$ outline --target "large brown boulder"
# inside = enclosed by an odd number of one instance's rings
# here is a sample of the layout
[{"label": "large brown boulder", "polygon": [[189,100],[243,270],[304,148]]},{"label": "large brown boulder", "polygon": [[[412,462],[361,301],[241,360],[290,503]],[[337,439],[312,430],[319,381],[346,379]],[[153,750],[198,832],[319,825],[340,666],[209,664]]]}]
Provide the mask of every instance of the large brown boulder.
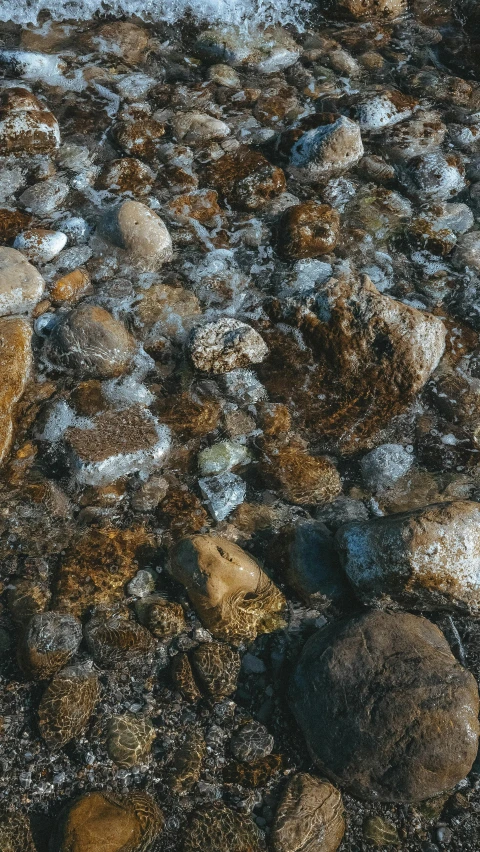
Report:
[{"label": "large brown boulder", "polygon": [[410,614],[373,611],[326,626],[312,636],[304,648],[294,673],[291,685],[291,704],[315,763],[335,782],[360,798],[385,801],[412,802],[423,800],[451,789],[469,773],[477,753],[479,729],[478,718],[479,702],[477,685],[473,676],[456,661],[441,631],[428,620]]}]

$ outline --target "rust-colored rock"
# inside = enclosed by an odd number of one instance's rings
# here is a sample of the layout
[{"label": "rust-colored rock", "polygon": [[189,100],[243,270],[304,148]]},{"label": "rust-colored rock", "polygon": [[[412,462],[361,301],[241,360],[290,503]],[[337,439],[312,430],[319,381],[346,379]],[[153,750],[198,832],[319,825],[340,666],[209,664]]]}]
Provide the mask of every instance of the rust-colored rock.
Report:
[{"label": "rust-colored rock", "polygon": [[308,201],[303,203],[289,207],[282,216],[279,224],[277,236],[279,253],[286,258],[314,258],[333,251],[339,237],[340,219],[338,212],[328,204],[321,204],[315,201]]},{"label": "rust-colored rock", "polygon": [[207,167],[205,178],[206,184],[215,188],[221,197],[234,207],[243,210],[255,210],[264,206],[272,199],[283,192],[286,186],[285,177],[281,168],[272,166],[262,154],[246,147],[239,149],[233,153],[226,154],[218,160]]},{"label": "rust-colored rock", "polygon": [[26,154],[49,153],[55,150],[60,144],[60,133],[58,123],[52,112],[27,89],[19,87],[4,88],[0,101],[0,147],[3,153]]},{"label": "rust-colored rock", "polygon": [[32,363],[31,339],[32,333],[31,328],[28,322],[19,318],[1,318],[0,323],[0,361],[2,365],[2,377],[0,383],[0,463],[4,460],[10,448],[13,437],[13,418],[15,405],[21,397],[25,389]]}]

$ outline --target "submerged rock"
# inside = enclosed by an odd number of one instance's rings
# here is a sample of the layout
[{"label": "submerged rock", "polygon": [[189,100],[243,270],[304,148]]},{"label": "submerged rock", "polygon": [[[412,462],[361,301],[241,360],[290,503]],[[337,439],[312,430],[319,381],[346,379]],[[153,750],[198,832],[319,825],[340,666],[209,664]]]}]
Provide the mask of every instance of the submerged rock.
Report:
[{"label": "submerged rock", "polygon": [[297,773],[290,779],[278,805],[272,832],[272,841],[275,852],[336,852],[343,838],[345,831],[345,823],[341,793],[330,783],[306,773]]},{"label": "submerged rock", "polygon": [[0,101],[0,145],[4,153],[26,154],[47,153],[54,151],[60,145],[60,132],[58,122],[51,111],[27,89],[20,87],[12,87],[3,89]]},{"label": "submerged rock", "polygon": [[314,634],[305,646],[292,679],[290,697],[293,710],[316,764],[354,796],[373,800],[407,802],[421,801],[451,789],[470,771],[478,746],[478,689],[473,676],[457,662],[441,632],[427,620],[410,614],[373,611],[331,624]]},{"label": "submerged rock", "polygon": [[314,258],[333,251],[338,240],[340,227],[340,216],[330,205],[320,204],[315,201],[308,201],[301,204],[289,207],[282,216],[278,228],[278,249],[280,254],[287,258]]},{"label": "submerged rock", "polygon": [[267,347],[259,334],[251,326],[230,317],[225,317],[195,328],[190,335],[189,346],[190,355],[195,367],[206,372],[225,373],[262,361],[268,352]]},{"label": "submerged rock", "polygon": [[253,639],[257,634],[271,631],[282,623],[281,614],[285,604],[283,596],[256,562],[238,546],[219,536],[198,535],[182,539],[174,548],[171,554],[169,569],[171,576],[184,585],[194,606],[206,627],[218,638],[237,644],[247,639]]},{"label": "submerged rock", "polygon": [[253,821],[247,816],[232,810],[221,804],[217,804],[210,808],[194,810],[190,816],[189,822],[183,837],[182,852],[201,852],[201,850],[227,850],[231,852],[262,852],[265,848],[264,837]]},{"label": "submerged rock", "polygon": [[179,795],[189,791],[199,781],[203,760],[207,750],[206,742],[202,731],[197,727],[190,726],[187,730],[185,738],[174,754],[172,766],[170,773],[170,787],[175,794]]},{"label": "submerged rock", "polygon": [[114,319],[110,313],[101,307],[86,304],[82,304],[63,317],[55,327],[47,343],[46,354],[55,364],[82,378],[114,378],[126,371],[136,350],[135,340],[120,321]]},{"label": "submerged rock", "polygon": [[225,26],[220,28],[212,28],[201,33],[198,38],[195,47],[198,55],[210,61],[223,63],[237,67],[245,67],[258,73],[265,74],[275,73],[294,64],[300,55],[300,48],[289,33],[281,27],[268,27],[263,30],[247,29]]},{"label": "submerged rock", "polygon": [[92,669],[91,661],[86,664],[67,667],[56,674],[43,694],[38,710],[40,734],[51,749],[58,749],[83,734],[93,713],[100,696],[100,688],[97,674]]},{"label": "submerged rock", "polygon": [[[272,548],[272,565],[279,569],[286,581],[303,602],[311,606],[327,606],[333,602],[338,602],[345,596],[348,586],[334,544],[333,536],[324,523],[310,519],[302,519],[293,524],[289,524],[281,530]],[[333,510],[336,503],[331,503]]]},{"label": "submerged rock", "polygon": [[274,198],[285,190],[286,183],[283,171],[279,168],[271,165],[262,154],[247,147],[241,147],[236,152],[226,154],[218,160],[207,167],[205,174],[205,183],[215,189],[223,199],[235,208],[248,211],[260,209],[264,207]]},{"label": "submerged rock", "polygon": [[139,201],[126,200],[118,207],[106,214],[103,223],[103,229],[119,246],[127,251],[130,258],[149,268],[158,268],[173,258],[172,240],[167,228],[163,221],[155,212]]},{"label": "submerged rock", "polygon": [[20,641],[18,656],[20,664],[26,674],[39,679],[45,679],[61,669],[77,651],[82,638],[82,628],[80,622],[72,615],[52,611],[33,615],[28,624],[27,628]]},{"label": "submerged rock", "polygon": [[224,697],[232,694],[236,688],[241,665],[240,655],[228,645],[217,642],[208,642],[200,645],[192,651],[191,658],[192,668],[198,681],[209,697],[215,700],[220,700]]},{"label": "submerged rock", "polygon": [[140,623],[148,629],[156,638],[163,639],[167,639],[185,631],[187,627],[182,606],[159,595],[148,595],[135,602],[135,610]]},{"label": "submerged rock", "polygon": [[0,387],[0,464],[4,459],[10,448],[13,437],[13,420],[16,404],[23,395],[30,373],[32,362],[32,356],[31,343],[32,331],[28,322],[19,318],[0,319],[0,358],[2,365],[2,377]]},{"label": "submerged rock", "polygon": [[107,728],[107,749],[109,757],[119,766],[126,768],[134,766],[145,761],[148,757],[156,732],[150,721],[144,718],[139,718],[133,715],[114,716],[109,720]]},{"label": "submerged rock", "polygon": [[326,182],[331,178],[344,174],[360,161],[364,153],[359,124],[343,116],[338,117],[324,114],[324,123],[319,125],[323,115],[316,117],[316,123],[314,127],[301,132],[301,125],[295,134],[289,154],[288,173],[299,181],[307,183]]},{"label": "submerged rock", "polygon": [[244,724],[234,734],[230,742],[230,746],[233,756],[238,760],[243,762],[250,763],[270,755],[274,746],[274,738],[262,724],[254,720]]},{"label": "submerged rock", "polygon": [[41,299],[43,294],[45,283],[41,275],[22,253],[15,248],[0,247],[0,316],[30,312]]},{"label": "submerged rock", "polygon": [[129,618],[126,612],[109,612],[99,608],[84,628],[84,633],[87,645],[97,665],[108,667],[136,662],[140,663],[153,652],[155,645],[153,638],[148,630]]}]

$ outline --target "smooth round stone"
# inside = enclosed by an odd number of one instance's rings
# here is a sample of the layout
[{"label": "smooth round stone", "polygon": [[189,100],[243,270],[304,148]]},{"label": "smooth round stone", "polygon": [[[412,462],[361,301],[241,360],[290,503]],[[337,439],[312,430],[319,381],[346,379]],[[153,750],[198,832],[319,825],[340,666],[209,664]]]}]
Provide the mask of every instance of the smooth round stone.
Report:
[{"label": "smooth round stone", "polygon": [[31,311],[41,299],[44,291],[45,282],[40,274],[21,252],[14,248],[0,247],[0,316]]},{"label": "smooth round stone", "polygon": [[32,263],[44,264],[52,260],[60,253],[67,243],[67,237],[63,232],[37,228],[25,231],[18,235],[15,240],[13,245],[14,249],[21,251]]},{"label": "smooth round stone", "polygon": [[109,237],[118,245],[126,250],[132,260],[147,268],[156,269],[172,259],[173,255],[172,241],[168,229],[160,217],[152,210],[142,203],[134,200],[126,200],[120,206],[106,214],[102,223],[102,227],[105,233]]},{"label": "smooth round stone", "polygon": [[156,732],[149,720],[130,715],[116,716],[109,720],[107,727],[107,750],[110,758],[120,767],[130,767],[139,764],[148,757]]},{"label": "smooth round stone", "polygon": [[37,614],[32,617],[22,638],[19,649],[19,661],[27,674],[42,679],[47,678],[63,667],[76,652],[82,639],[82,627],[80,622],[70,614],[51,611]]},{"label": "smooth round stone", "polygon": [[37,216],[46,216],[56,211],[64,202],[69,192],[69,187],[66,182],[56,177],[52,177],[47,180],[37,183],[26,189],[20,197],[20,201],[25,208]]},{"label": "smooth round stone", "polygon": [[345,823],[341,793],[330,783],[306,773],[298,773],[291,778],[279,802],[272,831],[272,844],[275,852],[336,852],[345,832]]},{"label": "smooth round stone", "polygon": [[430,798],[452,788],[468,774],[476,757],[478,746],[478,689],[474,677],[458,663],[439,629],[426,619],[405,613],[372,611],[330,624],[312,636],[305,646],[293,675],[290,693],[291,706],[314,761],[337,784],[344,787],[354,796],[380,801],[414,802]]}]

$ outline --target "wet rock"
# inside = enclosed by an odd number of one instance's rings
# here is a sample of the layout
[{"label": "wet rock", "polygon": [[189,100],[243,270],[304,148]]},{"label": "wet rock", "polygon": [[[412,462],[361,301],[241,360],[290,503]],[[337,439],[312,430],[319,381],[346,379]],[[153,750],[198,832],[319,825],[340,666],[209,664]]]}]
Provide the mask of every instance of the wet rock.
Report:
[{"label": "wet rock", "polygon": [[103,167],[96,180],[96,188],[106,190],[112,193],[119,194],[127,193],[136,196],[140,196],[148,194],[152,189],[154,181],[154,175],[151,169],[147,165],[132,157],[125,157],[109,162]]},{"label": "wet rock", "polygon": [[318,126],[318,121],[322,120],[322,116],[316,116],[317,125],[301,133],[301,126],[291,147],[289,157],[288,173],[299,181],[307,183],[326,183],[329,179],[344,174],[360,161],[364,153],[360,129],[357,123],[343,116],[339,117],[324,113],[323,123]]},{"label": "wet rock", "polygon": [[237,761],[233,761],[225,766],[223,773],[223,780],[225,784],[239,785],[245,788],[253,790],[263,787],[269,784],[273,779],[278,778],[279,773],[285,768],[285,762],[281,755],[275,754],[271,754],[267,756],[254,761],[250,763],[244,763]]},{"label": "wet rock", "polygon": [[4,460],[10,448],[13,437],[13,433],[15,406],[23,395],[27,381],[29,377],[32,363],[31,341],[32,333],[30,325],[24,320],[19,318],[0,319],[0,355],[3,371],[0,394],[0,463]]},{"label": "wet rock", "polygon": [[271,165],[265,157],[258,152],[246,147],[241,147],[236,152],[226,154],[214,163],[208,166],[205,172],[205,182],[207,186],[212,186],[226,202],[235,208],[248,211],[260,209],[285,190],[286,185],[284,173],[280,168]]},{"label": "wet rock", "polygon": [[113,58],[119,59],[131,65],[137,65],[145,58],[150,40],[148,30],[129,21],[115,21],[103,25],[96,29],[88,31],[82,35],[80,41],[89,51],[95,50]]},{"label": "wet rock", "polygon": [[0,101],[0,145],[4,153],[25,154],[49,153],[57,149],[60,143],[60,132],[58,122],[51,111],[27,89],[19,87],[4,88]]},{"label": "wet rock", "polygon": [[401,841],[395,826],[388,822],[380,816],[378,816],[367,817],[364,822],[363,827],[363,835],[366,841],[375,846],[395,845]]},{"label": "wet rock", "polygon": [[267,347],[259,334],[251,326],[230,317],[224,317],[216,321],[194,328],[190,336],[189,345],[190,356],[196,368],[205,372],[224,373],[262,361],[267,353]]},{"label": "wet rock", "polygon": [[219,849],[217,850],[228,849],[232,852],[260,852],[266,848],[263,835],[252,820],[247,816],[231,810],[222,804],[214,804],[211,808],[194,810],[190,816],[189,822],[183,836],[182,852],[200,852],[200,850]]},{"label": "wet rock", "polygon": [[272,548],[272,562],[302,601],[311,606],[323,607],[340,600],[346,595],[347,585],[334,545],[333,537],[324,523],[308,519],[288,525],[281,530]]},{"label": "wet rock", "polygon": [[172,259],[173,253],[171,237],[165,225],[158,215],[140,202],[131,200],[126,200],[118,207],[106,214],[102,224],[103,231],[119,245],[127,251],[129,258],[148,268],[156,269]]},{"label": "wet rock", "polygon": [[237,89],[241,89],[241,81],[239,76],[233,68],[225,64],[220,63],[210,66],[207,73],[208,79],[212,82],[227,88]]},{"label": "wet rock", "polygon": [[407,8],[406,0],[329,0],[327,6],[330,12],[358,20],[362,20],[377,17],[397,17],[403,14]]},{"label": "wet rock", "polygon": [[446,126],[442,121],[438,112],[422,110],[412,118],[387,129],[382,139],[382,143],[392,161],[396,163],[406,163],[414,158],[422,156],[434,151],[443,143],[446,133]]},{"label": "wet rock", "polygon": [[82,795],[60,813],[52,838],[52,852],[96,852],[100,845],[107,852],[144,852],[161,832],[164,824],[163,815],[154,799],[145,792],[137,791],[124,794],[98,791]]},{"label": "wet rock", "polygon": [[100,665],[109,667],[138,661],[139,663],[146,657],[153,652],[155,645],[150,632],[136,622],[129,619],[127,612],[110,612],[99,609],[85,627],[84,632],[87,645],[96,663]]},{"label": "wet rock", "polygon": [[169,211],[181,222],[187,222],[192,219],[208,226],[219,221],[217,217],[223,213],[218,203],[218,197],[216,192],[212,190],[198,190],[198,191],[179,196],[169,203]]},{"label": "wet rock", "polygon": [[338,496],[342,489],[340,477],[335,466],[331,460],[325,457],[316,457],[308,454],[302,447],[297,445],[292,441],[289,445],[278,447],[274,444],[266,444],[264,452],[264,456],[261,463],[261,472],[266,484],[279,490],[287,501],[300,505],[308,505],[328,502]]},{"label": "wet rock", "polygon": [[120,321],[114,319],[109,312],[98,306],[83,304],[63,316],[55,327],[47,343],[46,350],[47,357],[56,365],[81,378],[116,378],[127,370],[136,349],[135,340]]},{"label": "wet rock", "polygon": [[196,318],[201,312],[200,304],[196,295],[192,292],[182,287],[172,287],[163,283],[155,284],[144,293],[142,300],[137,308],[137,313],[145,329],[153,333],[146,339],[153,342],[160,331],[166,336],[182,340],[194,323]]},{"label": "wet rock", "polygon": [[192,669],[199,684],[211,699],[219,700],[233,693],[236,688],[241,665],[240,654],[225,644],[214,642],[207,642],[200,645],[192,651],[191,658]]},{"label": "wet rock", "polygon": [[453,257],[453,263],[456,268],[460,270],[471,270],[476,273],[480,272],[480,232],[475,231],[463,235],[459,238],[457,244]]},{"label": "wet rock", "polygon": [[414,457],[400,444],[385,444],[376,448],[362,458],[360,463],[363,481],[367,487],[376,492],[389,488],[410,469],[414,461]]},{"label": "wet rock", "polygon": [[128,768],[144,762],[148,757],[156,733],[154,728],[149,720],[132,715],[114,716],[108,721],[107,730],[107,749],[109,757],[120,767]]},{"label": "wet rock", "polygon": [[65,668],[56,674],[42,696],[38,712],[40,733],[50,749],[58,749],[65,745],[71,740],[83,734],[95,709],[100,696],[100,690],[97,674],[91,669],[91,662],[81,665],[76,665]]},{"label": "wet rock", "polygon": [[139,525],[123,530],[108,526],[102,527],[92,527],[85,531],[81,530],[72,540],[71,545],[63,555],[57,576],[57,581],[54,596],[55,608],[78,616],[83,614],[88,607],[110,604],[122,598],[124,586],[135,575],[138,565],[136,560],[151,541],[143,526]]},{"label": "wet rock", "polygon": [[389,606],[396,603],[411,609],[457,608],[477,612],[480,606],[480,539],[477,533],[478,520],[480,516],[480,504],[473,502],[455,501],[434,505],[408,513],[402,513],[366,522],[355,522],[346,525],[337,533],[336,542],[344,568],[356,592],[364,602],[373,603],[378,606]]},{"label": "wet rock", "polygon": [[21,638],[18,651],[19,663],[27,676],[43,680],[48,678],[64,667],[71,657],[76,653],[82,639],[82,628],[80,623],[74,616],[53,611],[41,613],[32,616],[24,633]]},{"label": "wet rock", "polygon": [[61,232],[38,228],[19,233],[14,242],[13,248],[18,250],[27,257],[27,259],[33,263],[42,264],[47,263],[59,254],[65,246],[67,242],[67,236]]},{"label": "wet rock", "polygon": [[134,511],[143,512],[147,512],[156,509],[159,503],[163,500],[167,493],[168,489],[168,483],[166,479],[158,475],[154,475],[146,482],[142,484],[138,490],[134,494],[131,499],[131,506]]},{"label": "wet rock", "polygon": [[195,494],[184,487],[170,489],[165,499],[161,502],[157,513],[160,522],[168,532],[172,540],[177,540],[186,535],[201,531],[207,526],[208,516],[200,500]]},{"label": "wet rock", "polygon": [[187,653],[178,653],[173,659],[171,669],[171,676],[176,689],[182,694],[185,699],[191,703],[195,703],[201,698],[201,693],[195,679],[192,667]]},{"label": "wet rock", "polygon": [[181,605],[158,595],[147,595],[135,603],[135,610],[140,623],[148,629],[156,638],[165,639],[180,634],[186,630],[186,626],[185,617]]},{"label": "wet rock", "polygon": [[69,187],[67,183],[59,178],[52,177],[48,179],[32,185],[25,190],[20,197],[21,204],[30,212],[39,217],[45,217],[55,212],[61,207],[69,192]]},{"label": "wet rock", "polygon": [[368,519],[368,511],[364,503],[359,499],[341,496],[325,506],[316,509],[315,514],[315,518],[325,524],[329,530],[336,531],[341,525],[350,521]]},{"label": "wet rock", "polygon": [[278,805],[272,832],[272,841],[275,852],[336,852],[345,832],[345,824],[341,794],[332,784],[306,773],[297,773],[290,779]]},{"label": "wet rock", "polygon": [[32,217],[28,214],[15,208],[0,206],[0,242],[3,243],[9,242],[15,238],[17,234],[26,228],[31,224]]},{"label": "wet rock", "polygon": [[333,251],[338,240],[340,228],[340,216],[330,205],[320,204],[315,201],[309,201],[288,208],[283,215],[278,227],[278,249],[280,254],[287,258],[302,258],[317,257]]},{"label": "wet rock", "polygon": [[239,465],[247,464],[251,459],[249,452],[244,444],[236,441],[221,441],[201,451],[198,457],[198,465],[200,473],[204,476],[220,474],[230,470]]},{"label": "wet rock", "polygon": [[155,590],[155,578],[149,570],[140,569],[132,580],[128,583],[126,588],[127,594],[139,598],[147,597]]},{"label": "wet rock", "polygon": [[0,847],[3,852],[37,852],[32,837],[29,818],[20,812],[12,813],[6,812],[0,814]]},{"label": "wet rock", "polygon": [[238,476],[230,472],[225,472],[218,475],[200,478],[198,482],[201,492],[211,514],[217,521],[221,521],[228,517],[234,509],[241,505],[244,501],[246,496],[246,483]]},{"label": "wet rock", "polygon": [[214,139],[223,139],[230,135],[230,129],[226,123],[205,113],[193,112],[177,113],[172,120],[172,126],[176,138],[188,145],[199,143]]},{"label": "wet rock", "polygon": [[402,230],[412,216],[412,207],[409,201],[398,193],[384,187],[368,185],[360,188],[353,199],[345,207],[345,222],[351,223],[356,228],[362,228],[378,241],[383,242]]},{"label": "wet rock", "polygon": [[240,548],[223,537],[202,535],[183,539],[173,548],[169,568],[172,577],[184,585],[193,604],[204,624],[216,637],[237,644],[246,639],[252,639],[259,633],[269,632],[281,623],[281,613],[285,604],[283,596],[255,561]]},{"label": "wet rock", "polygon": [[408,614],[373,611],[326,626],[307,642],[296,668],[291,685],[291,704],[314,760],[329,776],[355,796],[368,799],[405,802],[427,799],[451,788],[469,772],[478,747],[478,691],[473,676],[457,662],[438,628],[425,619]]},{"label": "wet rock", "polygon": [[52,302],[61,304],[66,302],[73,304],[85,296],[91,294],[93,290],[90,278],[86,270],[79,268],[59,278],[54,284],[50,292],[50,297]]},{"label": "wet rock", "polygon": [[449,199],[461,192],[466,187],[465,174],[465,168],[460,157],[454,154],[444,154],[440,151],[434,151],[410,162],[408,170],[402,176],[405,185],[412,194],[423,201],[440,201]]},{"label": "wet rock", "polygon": [[30,312],[41,299],[43,294],[45,283],[42,277],[32,264],[28,261],[22,253],[14,248],[0,247],[0,316],[12,314]]},{"label": "wet rock", "polygon": [[388,90],[383,93],[370,98],[364,102],[360,103],[356,109],[358,121],[362,131],[378,131],[385,127],[394,125],[410,117],[414,109],[419,104],[416,100],[410,96],[403,94],[397,90]]},{"label": "wet rock", "polygon": [[201,730],[197,727],[191,727],[187,729],[185,738],[183,742],[176,750],[174,754],[172,766],[170,773],[170,787],[174,793],[178,795],[188,792],[199,780],[203,761],[207,748],[204,736]]},{"label": "wet rock", "polygon": [[84,485],[103,485],[139,470],[146,476],[160,466],[170,447],[170,436],[167,428],[159,424],[155,417],[142,407],[138,406],[119,411],[108,411],[95,418],[91,427],[87,428],[71,427],[66,430],[64,439],[69,456],[70,466],[76,481]]},{"label": "wet rock", "polygon": [[280,27],[268,27],[263,30],[257,29],[245,30],[240,28],[224,26],[220,28],[212,28],[201,33],[196,44],[196,51],[199,56],[212,62],[219,62],[236,67],[245,67],[258,73],[265,74],[275,73],[294,64],[300,55],[300,48],[288,32]]},{"label": "wet rock", "polygon": [[230,747],[233,755],[237,760],[247,763],[263,758],[271,754],[274,744],[274,738],[263,725],[253,720],[242,725],[238,731],[234,733],[230,743]]},{"label": "wet rock", "polygon": [[165,128],[163,124],[153,118],[147,116],[134,120],[122,121],[115,125],[112,132],[114,140],[121,149],[127,154],[132,157],[137,157],[150,161],[154,160],[161,140],[165,132]]}]

